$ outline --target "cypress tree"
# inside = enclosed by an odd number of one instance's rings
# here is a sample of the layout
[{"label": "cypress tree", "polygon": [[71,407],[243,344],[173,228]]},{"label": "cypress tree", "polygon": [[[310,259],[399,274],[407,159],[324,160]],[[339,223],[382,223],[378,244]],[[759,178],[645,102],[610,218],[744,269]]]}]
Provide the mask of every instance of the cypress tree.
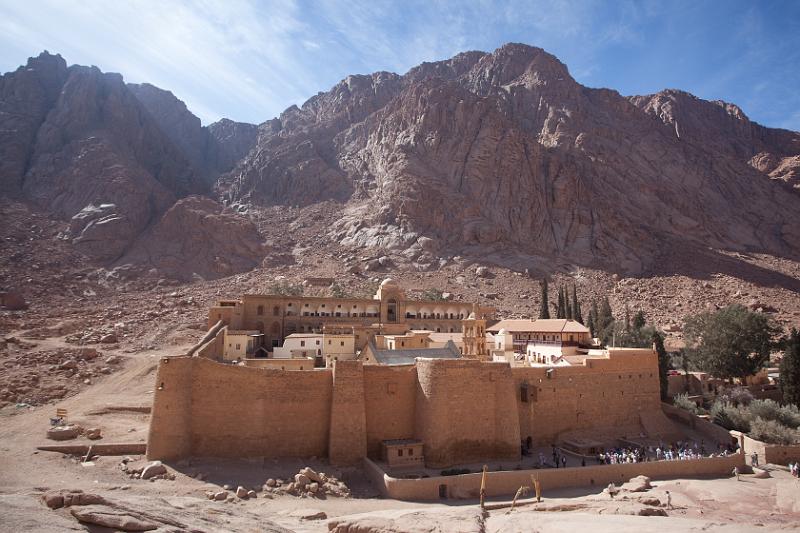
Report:
[{"label": "cypress tree", "polygon": [[600,310],[595,317],[595,329],[600,340],[604,342],[609,339],[605,338],[611,335],[611,328],[614,324],[614,314],[611,308],[611,304],[608,300],[608,296],[605,296],[602,303],[600,305]]},{"label": "cypress tree", "polygon": [[556,318],[561,319],[565,318],[565,312],[564,299],[563,288],[559,286],[558,295],[558,304]]},{"label": "cypress tree", "polygon": [[590,311],[589,325],[593,338],[599,336],[598,325],[598,319],[599,313],[597,304],[596,300],[592,300]]},{"label": "cypress tree", "polygon": [[780,365],[780,385],[785,403],[800,406],[800,333],[797,329],[793,328],[787,341],[786,347],[783,358]]},{"label": "cypress tree", "polygon": [[664,338],[658,331],[654,331],[652,338],[655,350],[658,356],[659,379],[661,396],[662,401],[668,401],[668,373],[671,367],[671,361],[669,355],[666,351],[664,345]]},{"label": "cypress tree", "polygon": [[583,319],[581,309],[577,297],[576,287],[573,283],[573,297],[572,301],[573,313],[573,318],[578,322],[583,324]]},{"label": "cypress tree", "polygon": [[595,320],[593,314],[593,310],[590,308],[587,320],[587,326],[590,330],[591,337],[593,338],[596,336],[595,333]]},{"label": "cypress tree", "polygon": [[624,332],[629,333],[631,328],[630,315],[628,304],[626,303],[625,307],[624,324]]},{"label": "cypress tree", "polygon": [[634,316],[632,326],[636,331],[640,330],[644,327],[646,323],[646,319],[644,314],[641,308]]},{"label": "cypress tree", "polygon": [[573,319],[574,317],[573,312],[573,308],[570,301],[569,294],[569,289],[567,285],[564,289],[565,295],[565,319]]},{"label": "cypress tree", "polygon": [[545,279],[540,283],[541,287],[541,303],[539,317],[541,319],[550,319],[549,305],[548,288],[548,283],[546,279]]}]

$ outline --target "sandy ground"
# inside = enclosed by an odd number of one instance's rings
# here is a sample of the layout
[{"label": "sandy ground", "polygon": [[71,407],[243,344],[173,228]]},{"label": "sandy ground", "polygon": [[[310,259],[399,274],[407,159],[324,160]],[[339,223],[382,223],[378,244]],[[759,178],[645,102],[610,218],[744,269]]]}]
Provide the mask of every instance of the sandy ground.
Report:
[{"label": "sandy ground", "polygon": [[[661,531],[718,530],[731,531],[800,529],[800,482],[781,469],[772,469],[771,478],[684,480],[654,483],[655,488],[643,494],[620,495],[613,502],[607,495],[572,489],[544,494],[545,500],[537,505],[526,500],[517,510],[499,509],[481,515],[476,501],[449,501],[422,504],[381,499],[358,469],[338,470],[319,460],[271,460],[227,461],[194,459],[169,466],[176,473],[176,480],[145,481],[129,478],[119,467],[121,457],[101,457],[85,466],[77,458],[36,450],[36,446],[50,443],[44,436],[56,407],[68,409],[70,422],[103,429],[103,443],[142,442],[146,440],[149,415],[128,408],[146,406],[151,402],[157,358],[179,352],[182,345],[153,350],[107,352],[127,356],[120,370],[96,380],[78,394],[58,402],[32,408],[5,407],[0,413],[0,531],[106,531],[101,528],[88,529],[72,518],[68,509],[50,510],[40,502],[41,493],[54,489],[79,489],[154,516],[166,517],[186,527],[166,526],[159,530],[322,532],[333,528],[337,532],[496,531],[574,531],[584,527],[597,531]],[[353,491],[350,498],[311,499],[285,495],[268,498],[263,492],[255,499],[230,503],[208,501],[204,493],[209,490],[219,491],[224,484],[260,488],[268,478],[287,478],[306,466],[341,477]],[[298,516],[313,509],[325,512],[327,520],[303,520]],[[636,516],[645,507],[663,509],[668,516]],[[665,509],[666,489],[671,492],[674,509]],[[205,482],[192,478],[198,473],[205,474]],[[643,505],[642,497],[659,500]],[[82,437],[69,443],[90,443]],[[58,339],[38,341],[58,345]]]}]

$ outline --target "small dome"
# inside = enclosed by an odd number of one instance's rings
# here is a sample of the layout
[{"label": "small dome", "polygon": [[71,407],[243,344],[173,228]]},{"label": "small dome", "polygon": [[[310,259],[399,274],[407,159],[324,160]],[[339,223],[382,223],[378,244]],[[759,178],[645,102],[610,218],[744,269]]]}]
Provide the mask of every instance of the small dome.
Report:
[{"label": "small dome", "polygon": [[476,319],[476,316],[474,312],[471,312],[468,317],[468,319],[472,320]]},{"label": "small dome", "polygon": [[399,285],[394,280],[390,278],[386,278],[381,282],[380,287],[396,287]]},{"label": "small dome", "polygon": [[498,335],[506,335],[508,333],[506,329],[504,328],[502,328],[498,333]]}]

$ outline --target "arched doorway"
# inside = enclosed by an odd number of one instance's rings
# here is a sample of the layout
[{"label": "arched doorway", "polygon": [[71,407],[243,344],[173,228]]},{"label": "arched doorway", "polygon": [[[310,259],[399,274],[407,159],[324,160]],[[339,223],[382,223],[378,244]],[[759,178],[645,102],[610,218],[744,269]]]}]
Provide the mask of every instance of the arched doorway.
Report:
[{"label": "arched doorway", "polygon": [[396,299],[391,299],[387,301],[387,322],[397,322],[397,318],[398,306]]}]

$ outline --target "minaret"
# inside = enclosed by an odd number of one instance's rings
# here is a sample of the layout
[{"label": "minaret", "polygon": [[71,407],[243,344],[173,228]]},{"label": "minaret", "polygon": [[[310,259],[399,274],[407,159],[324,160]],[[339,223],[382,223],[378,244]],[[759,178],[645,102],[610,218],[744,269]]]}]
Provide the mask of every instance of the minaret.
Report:
[{"label": "minaret", "polygon": [[477,318],[474,311],[468,317],[462,321],[462,336],[464,348],[463,356],[466,358],[476,359],[485,361],[489,359],[488,352],[486,346],[486,320]]}]

